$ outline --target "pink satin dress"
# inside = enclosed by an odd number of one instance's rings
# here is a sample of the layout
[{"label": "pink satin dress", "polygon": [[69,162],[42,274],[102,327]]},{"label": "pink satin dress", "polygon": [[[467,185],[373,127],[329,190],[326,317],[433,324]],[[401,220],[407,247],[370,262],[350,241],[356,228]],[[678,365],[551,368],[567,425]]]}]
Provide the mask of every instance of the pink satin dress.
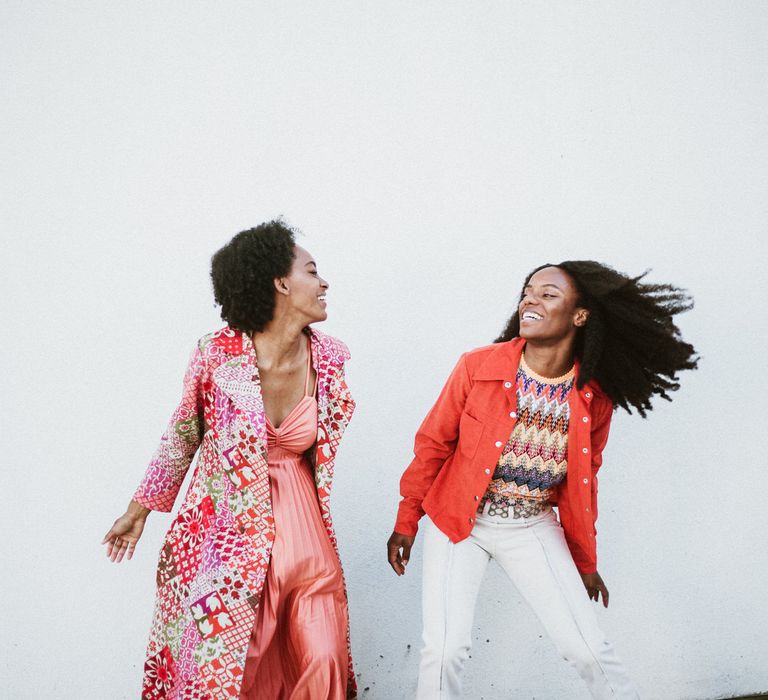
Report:
[{"label": "pink satin dress", "polygon": [[276,429],[267,418],[267,440],[271,495],[276,531],[269,568],[247,654],[240,700],[346,700],[348,654],[346,638],[348,613],[340,565],[322,520],[310,462],[303,454],[315,443],[317,431],[317,402],[309,390],[311,364],[308,364],[305,395]]}]

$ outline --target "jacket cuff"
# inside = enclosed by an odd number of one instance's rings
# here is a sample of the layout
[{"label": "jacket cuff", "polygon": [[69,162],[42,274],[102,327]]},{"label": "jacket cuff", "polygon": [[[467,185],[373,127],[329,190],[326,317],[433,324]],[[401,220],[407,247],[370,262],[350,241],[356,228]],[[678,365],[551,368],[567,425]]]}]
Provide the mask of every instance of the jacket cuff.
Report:
[{"label": "jacket cuff", "polygon": [[145,496],[141,488],[139,488],[132,497],[133,500],[149,510],[161,512],[170,512],[173,508],[175,498],[170,498],[161,496],[153,497]]},{"label": "jacket cuff", "polygon": [[597,568],[593,565],[579,566],[577,563],[577,569],[581,575],[585,575],[590,574],[597,573]]},{"label": "jacket cuff", "polygon": [[571,554],[577,569],[580,574],[586,574],[595,573],[597,570],[596,558],[586,556],[582,550],[578,548],[571,548]]},{"label": "jacket cuff", "polygon": [[394,529],[398,533],[409,536],[416,536],[418,529],[418,522],[424,513],[422,508],[420,502],[415,499],[403,498],[398,507],[398,512]]}]

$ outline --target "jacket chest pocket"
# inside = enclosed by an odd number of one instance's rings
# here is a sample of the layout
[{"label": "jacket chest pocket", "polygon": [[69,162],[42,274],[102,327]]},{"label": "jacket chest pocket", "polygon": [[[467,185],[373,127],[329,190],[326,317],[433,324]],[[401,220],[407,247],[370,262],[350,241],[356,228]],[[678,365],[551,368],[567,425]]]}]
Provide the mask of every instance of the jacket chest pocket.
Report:
[{"label": "jacket chest pocket", "polygon": [[475,457],[482,437],[484,427],[482,422],[466,412],[461,415],[459,426],[459,433],[457,449],[457,453],[465,460],[470,461]]}]

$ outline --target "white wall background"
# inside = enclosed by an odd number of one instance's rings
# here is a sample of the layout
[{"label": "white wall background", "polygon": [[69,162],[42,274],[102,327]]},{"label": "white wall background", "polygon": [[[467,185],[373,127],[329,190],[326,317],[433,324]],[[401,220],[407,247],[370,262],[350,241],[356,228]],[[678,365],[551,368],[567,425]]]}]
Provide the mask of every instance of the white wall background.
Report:
[{"label": "white wall background", "polygon": [[[363,699],[407,699],[415,687],[420,629],[419,549],[407,577],[397,580],[387,568],[384,544],[393,523],[399,475],[409,460],[413,434],[460,352],[491,341],[509,316],[524,273],[544,261],[591,257],[691,289],[698,307],[679,322],[702,356],[701,371],[686,376],[673,404],[659,405],[647,420],[617,414],[601,480],[600,570],[611,588],[611,608],[597,611],[646,699],[701,699],[768,690],[768,651],[765,391],[768,189],[768,5],[764,2],[25,2],[5,0],[0,9],[2,187],[2,405],[3,444],[1,696],[16,699],[137,698],[152,604],[155,557],[170,516],[153,515],[134,561],[110,566],[97,543],[128,501],[179,394],[184,364],[195,338],[220,325],[207,280],[209,256],[235,232],[282,213],[299,228],[331,286],[327,331],[346,339],[354,354],[348,373],[359,407],[338,460],[334,508],[349,584],[353,642]],[[466,673],[467,698],[585,699],[579,678],[560,661],[532,615],[495,567],[489,570],[476,617],[476,646]]]}]

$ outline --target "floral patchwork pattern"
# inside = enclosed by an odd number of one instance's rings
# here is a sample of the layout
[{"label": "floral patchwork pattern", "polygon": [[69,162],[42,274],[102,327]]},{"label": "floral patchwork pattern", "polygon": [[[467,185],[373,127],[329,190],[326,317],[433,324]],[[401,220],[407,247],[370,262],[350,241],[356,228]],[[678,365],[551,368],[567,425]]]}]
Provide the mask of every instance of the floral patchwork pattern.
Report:
[{"label": "floral patchwork pattern", "polygon": [[266,540],[270,542],[274,540],[274,519],[271,512],[265,512],[261,509],[255,508],[248,508],[246,511],[237,516],[236,520],[241,532],[247,535],[254,536],[264,531]]},{"label": "floral patchwork pattern", "polygon": [[201,637],[204,639],[212,637],[233,624],[228,611],[218,593],[216,592],[206,596],[193,603],[190,607],[192,615]]},{"label": "floral patchwork pattern", "polygon": [[256,500],[253,494],[249,489],[244,491],[236,491],[228,496],[228,509],[234,516],[238,516],[249,509],[255,507],[256,503]]},{"label": "floral patchwork pattern", "polygon": [[220,699],[237,698],[239,694],[242,677],[244,670],[243,664],[239,663],[231,653],[214,660],[201,668],[201,677],[212,698]]},{"label": "floral patchwork pattern", "polygon": [[198,666],[202,666],[222,656],[228,651],[221,636],[214,636],[204,640],[196,647],[194,657]]},{"label": "floral patchwork pattern", "polygon": [[188,550],[198,548],[202,543],[209,524],[214,514],[214,508],[213,503],[210,497],[206,497],[197,505],[187,510],[180,513],[177,519],[178,535],[179,540],[182,546]]},{"label": "floral patchwork pattern", "polygon": [[215,508],[218,505],[219,501],[223,499],[227,494],[227,490],[224,481],[220,475],[217,474],[207,479],[205,483],[206,489],[212,500]]},{"label": "floral patchwork pattern", "polygon": [[200,421],[198,415],[193,415],[177,421],[174,427],[176,433],[181,440],[190,445],[196,445],[200,438]]},{"label": "floral patchwork pattern", "polygon": [[256,616],[254,609],[247,600],[243,600],[242,604],[231,608],[230,615],[233,624],[226,629],[222,631],[221,635],[228,648],[235,649],[246,649],[251,635]]},{"label": "floral patchwork pattern", "polygon": [[175,664],[171,654],[170,649],[166,646],[156,655],[147,659],[145,663],[144,672],[144,681],[142,693],[142,700],[157,700],[167,697],[173,685]]},{"label": "floral patchwork pattern", "polygon": [[173,556],[173,548],[167,541],[163,546],[160,556],[156,573],[156,583],[159,588],[178,576],[178,571]]},{"label": "floral patchwork pattern", "polygon": [[[233,446],[222,452],[225,459],[225,472],[235,488],[240,490],[253,483],[257,480],[257,476],[251,463],[244,457],[240,446]],[[255,435],[249,438],[255,441]],[[241,435],[246,435],[241,430]]]},{"label": "floral patchwork pattern", "polygon": [[226,604],[231,605],[240,605],[250,594],[248,588],[239,572],[234,572],[225,574],[214,582],[218,592]]},{"label": "floral patchwork pattern", "polygon": [[182,615],[165,625],[165,636],[168,641],[168,646],[171,652],[172,656],[178,658],[180,649],[179,648],[180,642],[186,622],[186,618]]}]

